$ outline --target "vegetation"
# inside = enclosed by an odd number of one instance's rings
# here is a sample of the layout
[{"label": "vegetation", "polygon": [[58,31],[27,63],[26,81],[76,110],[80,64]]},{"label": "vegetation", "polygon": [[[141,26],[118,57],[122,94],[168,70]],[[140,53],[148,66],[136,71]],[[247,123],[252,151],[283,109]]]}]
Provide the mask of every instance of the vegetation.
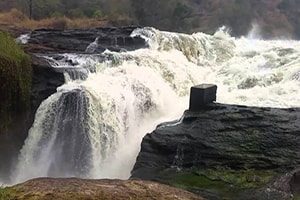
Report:
[{"label": "vegetation", "polygon": [[12,196],[12,191],[8,190],[10,189],[0,187],[0,200],[12,200],[13,198],[12,199],[13,194]]},{"label": "vegetation", "polygon": [[[6,12],[6,18],[0,17],[0,27],[4,24],[15,24],[20,28],[27,28],[32,29],[42,27],[55,27],[70,28],[82,28],[106,25],[122,25],[137,24],[143,26],[152,26],[164,30],[184,32],[193,32],[200,31],[208,33],[213,33],[220,27],[224,25],[228,26],[232,31],[232,35],[244,35],[248,33],[251,28],[252,23],[256,23],[262,28],[261,35],[267,37],[295,36],[300,37],[300,30],[299,26],[300,22],[299,13],[300,3],[294,0],[262,1],[230,0],[223,1],[217,0],[110,0],[0,0],[0,12]],[[19,11],[19,13],[15,10],[8,16],[7,12],[14,8]],[[17,18],[16,22],[10,18],[11,14]]]},{"label": "vegetation", "polygon": [[0,13],[0,25],[3,30],[10,31],[11,25],[14,25],[13,29],[14,28],[29,30],[33,30],[39,28],[53,28],[58,29],[77,28],[81,28],[98,27],[103,26],[107,24],[106,20],[99,20],[95,18],[89,18],[71,19],[67,17],[63,16],[60,16],[48,18],[37,20],[30,19],[24,14],[20,11],[16,9],[12,9],[11,11],[7,12]]},{"label": "vegetation", "polygon": [[272,180],[277,175],[275,172],[266,170],[240,170],[218,169],[193,169],[195,170],[178,172],[177,175],[167,178],[169,184],[178,187],[188,190],[193,191],[209,191],[218,194],[226,199],[226,198],[231,199],[236,196],[241,192],[248,190],[259,188],[264,186]]},{"label": "vegetation", "polygon": [[13,117],[28,109],[30,102],[31,79],[32,73],[31,65],[29,56],[25,54],[21,48],[15,43],[14,39],[4,32],[0,32],[0,95],[0,123],[0,133],[6,130],[9,126],[11,122]]}]

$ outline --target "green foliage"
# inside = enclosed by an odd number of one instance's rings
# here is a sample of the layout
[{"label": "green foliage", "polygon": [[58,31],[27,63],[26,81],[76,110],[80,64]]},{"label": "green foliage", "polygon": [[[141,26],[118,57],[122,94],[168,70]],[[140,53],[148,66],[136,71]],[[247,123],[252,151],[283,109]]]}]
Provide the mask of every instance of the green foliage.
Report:
[{"label": "green foliage", "polygon": [[231,199],[239,193],[243,191],[248,190],[259,188],[264,186],[272,180],[278,174],[274,172],[266,170],[240,170],[218,169],[198,170],[186,171],[180,172],[173,176],[168,179],[168,183],[174,186],[189,190],[201,190],[212,191],[216,193],[225,198]]},{"label": "green foliage", "polygon": [[[33,14],[34,19],[39,19],[52,16],[53,13],[61,13],[62,11],[62,2],[59,0],[32,0],[32,4]],[[17,0],[17,7],[29,16],[30,11],[29,10],[29,4],[28,0]]]},{"label": "green foliage", "polygon": [[28,109],[30,101],[31,80],[32,74],[30,59],[23,51],[7,33],[0,32],[0,95],[0,133],[6,130],[10,124],[14,116],[19,114],[24,111]]},{"label": "green foliage", "polygon": [[12,200],[13,199],[11,191],[8,189],[0,187],[0,200]]},{"label": "green foliage", "polygon": [[78,8],[76,9],[72,9],[68,11],[67,15],[71,18],[83,18],[84,16],[84,15],[83,11]]},{"label": "green foliage", "polygon": [[231,3],[223,2],[222,6],[223,8],[219,16],[219,23],[227,26],[234,30],[237,34],[245,34],[247,33],[252,21],[254,13],[252,13],[253,11],[252,6],[250,1],[239,0],[235,0],[235,1]]},{"label": "green foliage", "polygon": [[[113,24],[127,25],[132,23],[144,26],[152,26],[164,30],[184,32],[194,32],[199,31],[212,34],[219,28],[224,25],[231,29],[234,36],[238,36],[247,34],[251,28],[252,22],[257,22],[261,27],[263,36],[270,37],[287,33],[294,34],[300,36],[300,22],[299,13],[300,1],[294,0],[286,0],[278,2],[264,1],[230,0],[223,1],[217,0],[203,0],[199,1],[195,0],[32,0],[33,6],[33,19],[42,19],[50,17],[88,18],[103,19],[107,20]],[[29,0],[0,0],[0,10],[8,10],[16,7],[28,16],[29,14]]]},{"label": "green foliage", "polygon": [[93,18],[102,18],[104,16],[101,10],[96,10],[93,14]]},{"label": "green foliage", "polygon": [[23,58],[27,56],[26,55],[21,49],[15,42],[12,37],[9,36],[9,34],[2,32],[0,32],[0,47],[1,45],[0,51],[0,55],[8,58],[13,59],[17,62],[19,63],[22,62]]},{"label": "green foliage", "polygon": [[63,16],[63,14],[57,11],[56,11],[52,13],[50,17],[58,18],[62,18]]}]

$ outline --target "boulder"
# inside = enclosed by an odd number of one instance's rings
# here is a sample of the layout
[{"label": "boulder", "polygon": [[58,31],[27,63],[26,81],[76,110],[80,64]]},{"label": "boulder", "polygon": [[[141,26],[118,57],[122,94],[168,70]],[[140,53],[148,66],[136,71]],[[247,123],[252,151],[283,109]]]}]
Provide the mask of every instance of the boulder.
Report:
[{"label": "boulder", "polygon": [[[191,184],[191,190],[198,190],[208,189],[211,193],[211,188],[203,183],[215,185],[209,181],[218,180],[216,184],[223,184],[221,188],[228,188],[230,190],[230,185],[235,185],[242,191],[264,186],[278,176],[283,174],[292,170],[300,165],[300,108],[295,108],[285,109],[250,107],[212,103],[195,112],[186,111],[182,119],[181,123],[169,123],[158,126],[156,130],[144,137],[138,157],[132,173],[132,178],[140,178],[148,180],[156,180],[167,183],[180,184],[184,186],[194,180],[194,184]],[[227,195],[217,190],[213,194],[220,197]],[[234,198],[230,195],[237,195],[237,191],[231,191],[234,193],[228,194],[228,198]]]}]

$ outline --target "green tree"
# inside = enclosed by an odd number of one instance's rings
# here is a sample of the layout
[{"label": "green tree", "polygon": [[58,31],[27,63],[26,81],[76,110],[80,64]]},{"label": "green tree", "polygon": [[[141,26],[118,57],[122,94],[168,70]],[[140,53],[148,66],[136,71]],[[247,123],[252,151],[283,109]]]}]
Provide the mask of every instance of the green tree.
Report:
[{"label": "green tree", "polygon": [[172,21],[172,27],[174,30],[181,31],[187,30],[191,27],[188,26],[190,25],[187,20],[190,18],[191,18],[192,10],[192,9],[185,4],[178,2],[173,12]]}]

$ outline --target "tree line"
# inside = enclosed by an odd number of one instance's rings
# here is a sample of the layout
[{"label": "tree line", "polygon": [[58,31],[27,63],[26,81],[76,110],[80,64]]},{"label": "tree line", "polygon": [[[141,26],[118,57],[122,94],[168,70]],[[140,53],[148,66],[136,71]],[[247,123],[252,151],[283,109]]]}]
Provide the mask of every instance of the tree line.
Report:
[{"label": "tree line", "polygon": [[188,0],[0,0],[0,11],[16,8],[21,11],[29,17],[37,20],[52,17],[87,18],[105,19],[111,21],[120,21],[126,24],[135,24],[143,26],[152,26],[160,29],[183,32],[195,32],[200,31],[208,33],[214,33],[220,26],[225,25],[232,29],[232,35],[245,35],[251,28],[251,24],[254,22],[261,25],[263,32],[266,36],[270,36],[287,32],[300,34],[298,26],[300,22],[299,17],[300,2],[297,0],[270,1],[252,0]]}]

